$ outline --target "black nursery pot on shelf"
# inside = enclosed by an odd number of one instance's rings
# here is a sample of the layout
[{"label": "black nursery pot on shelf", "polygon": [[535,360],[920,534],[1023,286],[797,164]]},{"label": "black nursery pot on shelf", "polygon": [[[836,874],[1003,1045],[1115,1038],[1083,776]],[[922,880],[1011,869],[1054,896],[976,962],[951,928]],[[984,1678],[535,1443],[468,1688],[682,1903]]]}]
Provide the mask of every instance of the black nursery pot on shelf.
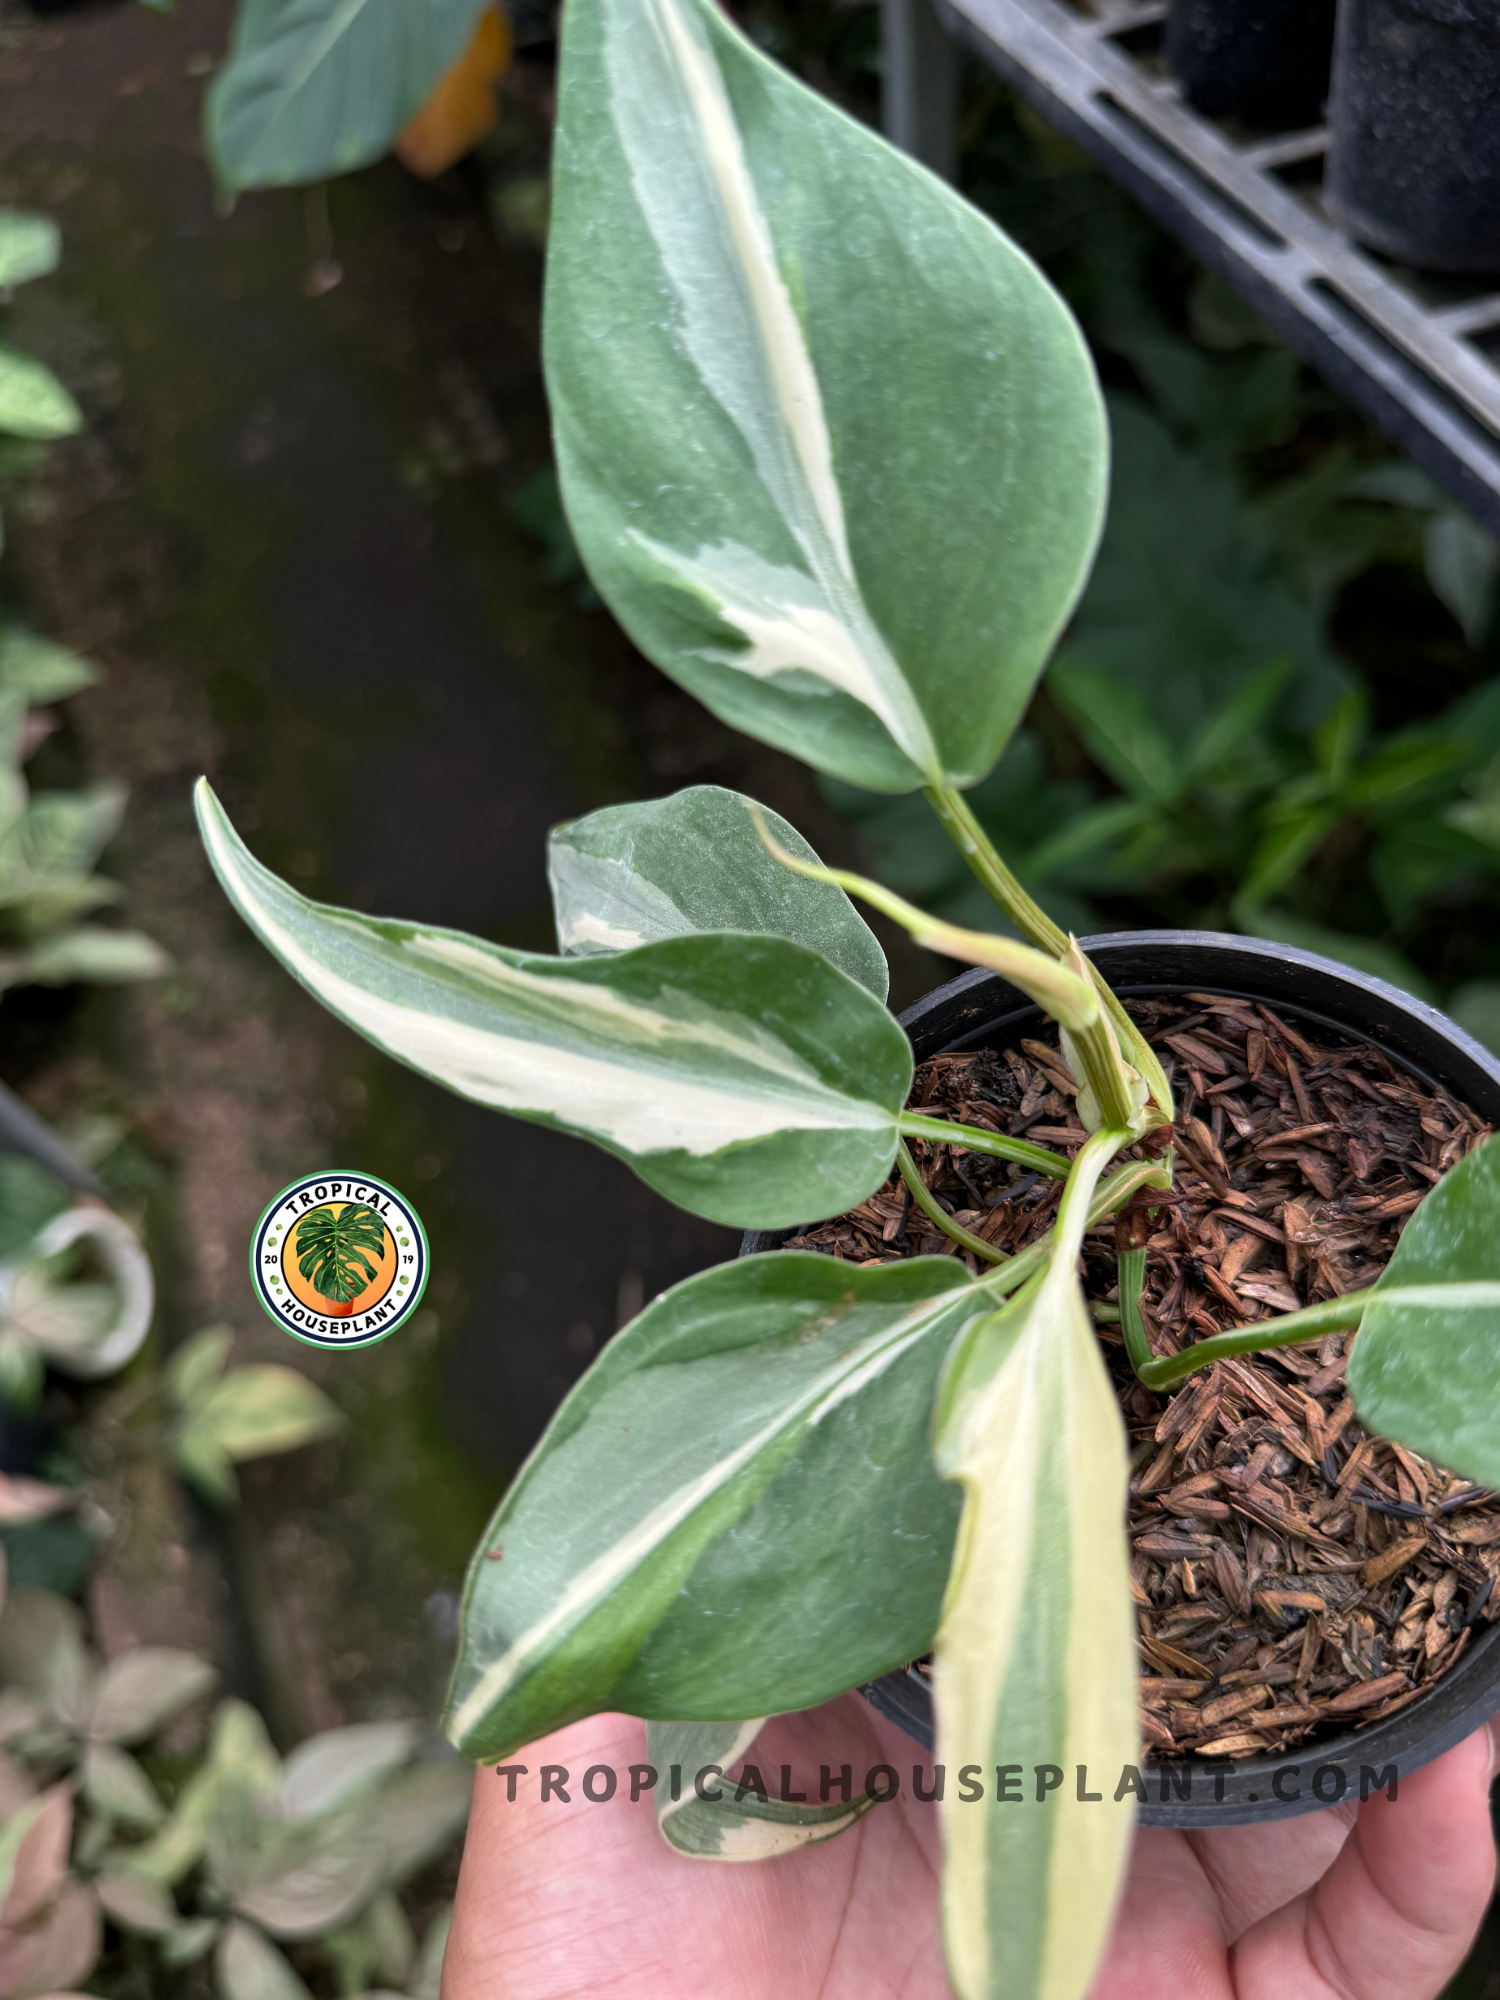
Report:
[{"label": "black nursery pot on shelf", "polygon": [[1172,0],[1165,33],[1166,56],[1192,106],[1212,117],[1234,116],[1271,129],[1310,125],[1319,119],[1329,86],[1334,29],[1334,0]]},{"label": "black nursery pot on shelf", "polygon": [[1325,190],[1336,218],[1360,243],[1410,265],[1450,273],[1500,272],[1500,0],[1344,0],[1339,9],[1330,106],[1330,146]]},{"label": "black nursery pot on shelf", "polygon": [[[1376,1046],[1420,1081],[1440,1086],[1500,1126],[1500,1061],[1432,1008],[1385,983],[1307,952],[1247,938],[1204,932],[1155,931],[1084,938],[1081,946],[1123,999],[1202,992],[1263,1003],[1317,1029]],[[1237,1762],[1188,1760],[1145,1767],[1148,1801],[1138,1812],[1144,1824],[1173,1827],[1239,1824],[1290,1817],[1348,1798],[1357,1799],[1393,1766],[1398,1782],[1459,1741],[1500,1707],[1500,1629],[1500,1622],[1486,1630],[1432,1691],[1384,1721],[1289,1753]],[[935,990],[901,1016],[917,1059],[981,1048],[1004,1049],[1041,1019],[1038,1008],[999,977],[976,969]],[[929,1750],[933,1743],[933,1710],[926,1678],[910,1668],[891,1672],[860,1690],[875,1708]],[[792,1231],[746,1233],[741,1255],[776,1249]]]}]

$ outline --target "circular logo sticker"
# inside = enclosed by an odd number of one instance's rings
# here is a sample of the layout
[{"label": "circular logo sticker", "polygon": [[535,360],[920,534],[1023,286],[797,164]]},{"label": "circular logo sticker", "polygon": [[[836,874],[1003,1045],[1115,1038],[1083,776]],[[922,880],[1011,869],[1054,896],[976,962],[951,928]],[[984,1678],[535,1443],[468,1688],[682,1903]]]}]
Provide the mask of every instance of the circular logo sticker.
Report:
[{"label": "circular logo sticker", "polygon": [[400,1192],[373,1176],[339,1171],[303,1177],[283,1190],[262,1214],[251,1243],[250,1266],[255,1291],[269,1316],[292,1337],[322,1347],[362,1347],[384,1338],[407,1319],[419,1303],[428,1278],[429,1250],[423,1226]]}]

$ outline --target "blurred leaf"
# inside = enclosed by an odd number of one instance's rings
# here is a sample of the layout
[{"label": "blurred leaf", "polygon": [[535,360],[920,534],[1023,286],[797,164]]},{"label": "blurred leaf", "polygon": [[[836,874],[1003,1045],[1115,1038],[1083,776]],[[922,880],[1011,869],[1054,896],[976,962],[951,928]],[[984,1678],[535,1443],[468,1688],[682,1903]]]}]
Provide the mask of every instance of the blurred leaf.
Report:
[{"label": "blurred leaf", "polygon": [[215,1985],[219,2000],[311,2000],[310,1994],[285,1957],[250,1924],[231,1919],[219,1940],[214,1962]]},{"label": "blurred leaf", "polygon": [[98,669],[75,652],[24,628],[12,625],[0,630],[0,689],[15,690],[28,705],[36,706],[59,701],[99,681]]},{"label": "blurred leaf", "polygon": [[233,1332],[229,1327],[213,1326],[201,1331],[182,1344],[170,1357],[166,1369],[168,1384],[180,1406],[189,1410],[202,1401],[221,1376],[233,1346]]},{"label": "blurred leaf", "polygon": [[56,268],[60,256],[61,238],[57,225],[45,215],[7,208],[0,210],[0,287],[11,288],[49,274]]},{"label": "blurred leaf", "polygon": [[136,931],[84,925],[31,947],[19,959],[0,965],[0,984],[64,985],[78,982],[111,983],[157,978],[171,968],[168,957],[152,939]]},{"label": "blurred leaf", "polygon": [[158,1948],[164,1964],[174,1969],[194,1963],[207,1952],[220,1934],[220,1921],[214,1918],[198,1918],[179,1923],[173,1930],[161,1938]]},{"label": "blurred leaf", "polygon": [[83,1646],[82,1615],[77,1606],[45,1591],[17,1590],[11,1593],[0,1616],[0,1680],[34,1695],[65,1716],[82,1719],[92,1695],[94,1675]]},{"label": "blurred leaf", "polygon": [[367,1995],[372,1980],[378,1979],[383,1986],[404,1986],[416,1955],[416,1943],[401,1904],[390,1891],[382,1891],[350,1922],[320,1939],[321,1946],[334,1964],[342,1992]]},{"label": "blurred leaf", "polygon": [[0,1151],[0,1263],[8,1263],[19,1257],[46,1223],[72,1203],[71,1192],[38,1163],[14,1153]]},{"label": "blurred leaf", "polygon": [[382,1881],[383,1830],[377,1813],[369,1807],[351,1806],[311,1821],[283,1822],[218,1814],[209,1831],[208,1856],[211,1875],[238,1912],[278,1939],[309,1938],[346,1922],[365,1905]]},{"label": "blurred leaf", "polygon": [[206,105],[207,140],[215,171],[231,189],[310,184],[366,165],[379,158],[421,109],[441,77],[459,60],[484,0],[435,0],[413,9],[400,0],[365,0],[363,5],[330,9],[325,0],[247,0],[238,11],[228,60],[210,85]]},{"label": "blurred leaf", "polygon": [[96,1810],[129,1827],[149,1830],[159,1826],[166,1817],[166,1809],[140,1764],[126,1752],[109,1743],[91,1743],[85,1750],[81,1774],[83,1795]]},{"label": "blurred leaf", "polygon": [[1457,1025],[1494,1053],[1500,1053],[1500,981],[1473,981],[1459,988],[1447,1003],[1446,1012]]},{"label": "blurred leaf", "polygon": [[246,1703],[231,1699],[220,1703],[214,1715],[207,1758],[183,1789],[165,1826],[146,1844],[131,1851],[131,1865],[168,1888],[180,1880],[202,1856],[211,1828],[223,1819],[246,1823],[261,1815],[282,1781],[282,1763],[269,1740],[263,1719]]},{"label": "blurred leaf", "polygon": [[108,1743],[133,1743],[155,1734],[175,1713],[207,1693],[218,1681],[217,1671],[211,1664],[186,1650],[164,1647],[146,1647],[127,1652],[109,1663],[100,1679],[89,1724],[89,1735]]},{"label": "blurred leaf", "polygon": [[287,1820],[306,1820],[345,1803],[351,1796],[384,1777],[407,1761],[416,1742],[416,1725],[403,1721],[348,1726],[315,1736],[298,1746],[287,1758],[276,1810]]},{"label": "blurred leaf", "polygon": [[412,1985],[412,2000],[440,2000],[440,1989],[443,1963],[454,1910],[451,1904],[430,1925],[423,1939]]},{"label": "blurred leaf", "polygon": [[73,1816],[71,1787],[62,1782],[24,1804],[0,1832],[0,1927],[14,1930],[28,1926],[55,1897],[67,1875]]},{"label": "blurred leaf", "polygon": [[177,1449],[189,1463],[200,1450],[220,1453],[236,1462],[295,1449],[338,1432],[347,1421],[328,1397],[301,1372],[280,1364],[254,1364],[230,1370],[203,1393],[177,1435]]},{"label": "blurred leaf", "polygon": [[1053,664],[1047,683],[1078,728],[1092,757],[1129,794],[1163,807],[1174,803],[1188,775],[1174,757],[1172,745],[1154,720],[1143,697],[1127,683],[1107,673],[1087,671],[1069,663],[1066,653]]},{"label": "blurred leaf", "polygon": [[1424,538],[1425,573],[1436,595],[1453,614],[1471,646],[1479,649],[1493,624],[1496,598],[1497,562],[1500,556],[1495,540],[1465,513],[1446,507],[1428,521]]},{"label": "blurred leaf", "polygon": [[124,1929],[139,1935],[164,1937],[181,1929],[180,1915],[171,1897],[156,1883],[126,1867],[96,1877],[95,1888],[105,1914]]},{"label": "blurred leaf", "polygon": [[473,1771],[457,1757],[444,1757],[440,1760],[417,1765],[386,1780],[380,1791],[378,1825],[384,1852],[379,1879],[385,1887],[398,1888],[447,1848],[466,1825],[473,1783]]},{"label": "blurred leaf", "polygon": [[72,434],[82,427],[82,416],[75,401],[51,371],[33,357],[0,344],[0,431],[25,439],[48,440]]},{"label": "blurred leaf", "polygon": [[[154,1285],[151,1267],[137,1238],[120,1216],[102,1207],[79,1205],[52,1219],[34,1240],[33,1258],[16,1272],[8,1310],[9,1322],[64,1372],[87,1380],[114,1373],[134,1357],[146,1337],[154,1307]],[[106,1269],[110,1284],[60,1283],[54,1258],[83,1244]]]},{"label": "blurred leaf", "polygon": [[64,1883],[49,1913],[37,1928],[19,1932],[0,1933],[0,1989],[15,2000],[52,1995],[61,2000],[62,1991],[89,1977],[95,1968],[102,1946],[102,1924],[98,1902],[92,1887],[71,1879]]}]

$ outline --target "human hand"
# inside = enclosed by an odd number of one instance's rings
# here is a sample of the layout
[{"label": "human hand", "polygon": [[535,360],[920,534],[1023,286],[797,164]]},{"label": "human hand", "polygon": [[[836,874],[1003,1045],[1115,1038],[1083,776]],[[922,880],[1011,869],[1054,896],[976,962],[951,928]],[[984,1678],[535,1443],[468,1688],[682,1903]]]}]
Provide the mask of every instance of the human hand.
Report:
[{"label": "human hand", "polygon": [[[645,1725],[622,1715],[594,1716],[518,1753],[531,1770],[507,1804],[505,1780],[480,1770],[444,1972],[442,2000],[698,2000],[710,1990],[717,2000],[947,2000],[936,1897],[940,1852],[937,1809],[913,1798],[907,1776],[915,1751],[908,1739],[852,1695],[812,1712],[770,1722],[750,1755],[764,1773],[792,1763],[800,1788],[818,1794],[800,1773],[850,1762],[856,1778],[880,1762],[902,1771],[902,1791],[840,1837],[767,1862],[746,1865],[686,1860],[659,1838],[651,1794],[630,1803],[626,1767],[645,1762]],[[1190,1833],[1139,1830],[1125,1893],[1091,2000],[1382,2000],[1433,2000],[1462,1961],[1489,1899],[1495,1869],[1487,1795],[1497,1759],[1495,1739],[1483,1729],[1429,1766],[1400,1779],[1399,1794],[1259,1826]],[[613,1766],[622,1784],[607,1804],[584,1801],[578,1780],[592,1764]],[[569,1767],[571,1803],[539,1801],[537,1775],[543,1761]]]}]

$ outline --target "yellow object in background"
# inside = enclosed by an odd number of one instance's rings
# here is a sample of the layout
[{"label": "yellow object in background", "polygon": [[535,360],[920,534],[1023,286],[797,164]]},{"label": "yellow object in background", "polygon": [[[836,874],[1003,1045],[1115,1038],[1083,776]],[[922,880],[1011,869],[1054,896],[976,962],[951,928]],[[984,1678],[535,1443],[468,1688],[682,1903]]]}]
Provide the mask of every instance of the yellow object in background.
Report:
[{"label": "yellow object in background", "polygon": [[393,151],[411,172],[423,178],[432,178],[454,164],[494,127],[497,117],[495,89],[509,66],[514,41],[510,21],[498,6],[491,5],[480,15],[474,34],[458,61],[439,81],[427,102],[400,134]]}]

